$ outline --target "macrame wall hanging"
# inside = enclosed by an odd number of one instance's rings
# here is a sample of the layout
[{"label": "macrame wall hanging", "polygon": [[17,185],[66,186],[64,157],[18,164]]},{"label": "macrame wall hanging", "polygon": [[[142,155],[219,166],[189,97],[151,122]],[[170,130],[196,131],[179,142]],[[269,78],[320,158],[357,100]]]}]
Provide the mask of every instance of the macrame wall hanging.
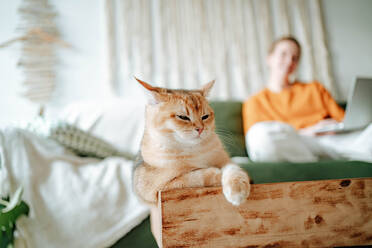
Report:
[{"label": "macrame wall hanging", "polygon": [[17,32],[21,33],[21,35],[0,45],[0,49],[18,41],[21,42],[21,50],[18,65],[21,69],[23,74],[23,82],[21,95],[30,101],[39,105],[39,115],[43,115],[45,105],[48,103],[55,88],[56,78],[56,66],[58,62],[56,51],[57,46],[70,47],[70,45],[59,38],[60,35],[55,22],[57,14],[52,5],[46,0],[23,0],[18,10],[20,17],[20,22],[17,28]]}]

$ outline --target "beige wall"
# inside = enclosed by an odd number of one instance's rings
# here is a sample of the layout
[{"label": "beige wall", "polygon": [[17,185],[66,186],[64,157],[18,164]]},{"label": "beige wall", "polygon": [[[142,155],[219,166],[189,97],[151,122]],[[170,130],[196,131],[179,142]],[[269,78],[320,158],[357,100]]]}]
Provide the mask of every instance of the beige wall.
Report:
[{"label": "beige wall", "polygon": [[348,94],[354,77],[359,76],[363,76],[372,77],[372,0],[322,0],[325,20],[331,56],[333,61],[333,69],[337,85],[338,85],[343,99],[347,99]]}]

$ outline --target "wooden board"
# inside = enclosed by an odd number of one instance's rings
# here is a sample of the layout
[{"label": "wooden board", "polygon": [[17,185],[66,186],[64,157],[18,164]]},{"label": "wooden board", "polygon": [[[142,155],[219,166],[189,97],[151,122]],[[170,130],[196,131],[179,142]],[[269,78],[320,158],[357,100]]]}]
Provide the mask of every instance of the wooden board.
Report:
[{"label": "wooden board", "polygon": [[238,207],[233,206],[224,199],[221,187],[177,189],[159,193],[159,207],[152,210],[152,230],[160,247],[166,248],[173,247],[214,247],[243,247],[250,248],[263,247],[267,248],[280,247],[326,247],[364,245],[372,244],[372,178],[359,179],[332,180],[263,184],[253,185],[250,197],[245,203]]}]

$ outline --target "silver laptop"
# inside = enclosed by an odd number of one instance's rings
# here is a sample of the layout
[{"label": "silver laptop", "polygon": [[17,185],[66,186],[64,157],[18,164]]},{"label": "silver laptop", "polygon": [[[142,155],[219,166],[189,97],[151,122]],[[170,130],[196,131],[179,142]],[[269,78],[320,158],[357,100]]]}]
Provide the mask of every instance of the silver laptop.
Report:
[{"label": "silver laptop", "polygon": [[333,132],[337,132],[350,131],[363,128],[372,122],[372,78],[359,78],[359,77],[354,80],[354,82],[351,93],[349,95],[348,101],[343,122],[337,124],[329,125],[322,127],[315,131],[316,133]]}]

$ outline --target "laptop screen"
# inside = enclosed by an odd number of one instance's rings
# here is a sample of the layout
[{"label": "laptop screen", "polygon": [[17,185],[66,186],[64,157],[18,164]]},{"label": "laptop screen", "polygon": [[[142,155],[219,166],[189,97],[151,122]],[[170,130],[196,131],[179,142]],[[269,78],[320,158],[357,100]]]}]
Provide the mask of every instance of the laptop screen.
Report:
[{"label": "laptop screen", "polygon": [[346,109],[345,117],[343,122],[345,129],[350,129],[361,128],[367,125],[372,122],[372,78],[357,78],[355,79],[351,94],[349,96],[348,103]]}]

